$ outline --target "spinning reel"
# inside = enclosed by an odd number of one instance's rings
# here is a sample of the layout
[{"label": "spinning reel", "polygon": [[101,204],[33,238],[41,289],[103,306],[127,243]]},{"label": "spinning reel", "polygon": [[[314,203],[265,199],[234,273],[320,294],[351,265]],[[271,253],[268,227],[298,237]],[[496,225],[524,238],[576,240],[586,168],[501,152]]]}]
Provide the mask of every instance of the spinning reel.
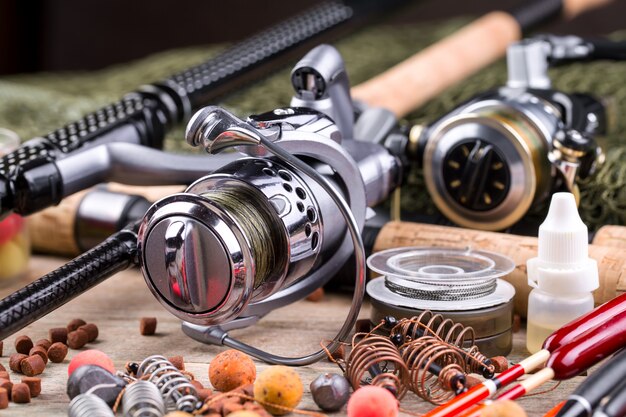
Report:
[{"label": "spinning reel", "polygon": [[626,48],[623,44],[591,42],[575,37],[545,36],[526,40],[511,45],[507,50],[508,81],[506,86],[477,96],[453,110],[429,126],[414,126],[410,133],[406,152],[422,164],[427,188],[437,207],[449,219],[462,226],[476,229],[493,230],[505,229],[520,220],[533,205],[544,202],[554,191],[565,190],[578,195],[577,180],[591,176],[603,160],[603,154],[593,138],[605,133],[607,124],[605,104],[588,94],[565,93],[552,89],[547,72],[549,64],[590,59],[624,59]]},{"label": "spinning reel", "polygon": [[328,281],[352,253],[356,253],[357,277],[352,308],[341,331],[329,348],[333,349],[350,331],[358,314],[364,290],[364,251],[360,236],[367,205],[386,195],[397,185],[401,171],[399,161],[381,146],[352,141],[353,116],[348,81],[341,58],[333,47],[320,46],[309,53],[293,70],[292,80],[296,93],[291,107],[249,117],[245,122],[219,107],[207,107],[196,113],[188,125],[185,138],[192,146],[202,145],[210,154],[234,147],[249,156],[237,160],[196,181],[184,192],[160,200],[149,209],[139,228],[139,261],[149,289],[169,311],[183,320],[185,333],[200,341],[234,347],[269,362],[296,365],[309,363],[325,356],[324,350],[304,358],[282,358],[259,351],[228,336],[227,330],[251,325],[268,312],[305,296]]}]

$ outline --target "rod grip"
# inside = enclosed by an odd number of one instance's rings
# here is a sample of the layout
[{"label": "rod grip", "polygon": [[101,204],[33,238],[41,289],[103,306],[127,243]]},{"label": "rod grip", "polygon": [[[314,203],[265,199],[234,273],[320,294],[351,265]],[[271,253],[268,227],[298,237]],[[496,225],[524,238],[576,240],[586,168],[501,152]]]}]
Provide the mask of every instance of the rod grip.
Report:
[{"label": "rod grip", "polygon": [[75,232],[75,226],[77,211],[83,196],[89,191],[87,190],[75,194],[65,198],[58,205],[34,214],[27,217],[29,234],[32,248],[34,251],[48,254],[63,255],[76,255],[81,252],[76,241]]},{"label": "rod grip", "polygon": [[0,340],[4,339],[59,307],[118,272],[127,268],[133,264],[137,249],[137,236],[134,230],[125,229],[112,236],[96,247],[10,295],[0,301]]},{"label": "rod grip", "polygon": [[563,0],[563,13],[565,17],[569,19],[573,18],[582,13],[610,4],[614,0]]},{"label": "rod grip", "polygon": [[[382,228],[376,240],[373,250],[374,252],[397,247],[420,246],[450,247],[459,248],[468,247],[501,253],[511,258],[515,263],[515,269],[505,279],[515,287],[516,293],[514,304],[515,311],[523,317],[527,314],[528,296],[532,288],[527,283],[526,263],[529,259],[537,256],[537,238],[493,232],[477,231],[453,227],[442,226],[403,222],[389,222]],[[626,292],[626,259],[623,255],[623,248],[601,246],[593,244],[589,246],[589,256],[598,262],[600,281],[600,288],[594,292],[595,303],[600,304],[610,300],[622,293]]]},{"label": "rod grip", "polygon": [[130,93],[117,102],[108,105],[81,118],[43,136],[32,139],[22,144],[17,150],[0,158],[0,175],[9,176],[20,166],[34,160],[55,160],[92,142],[125,141],[160,148],[165,131],[165,127],[157,116],[157,103],[141,93]]},{"label": "rod grip", "polygon": [[626,226],[608,225],[603,226],[596,232],[592,243],[596,245],[626,249]]},{"label": "rod grip", "polygon": [[491,12],[379,75],[353,88],[352,93],[353,98],[364,102],[371,106],[388,108],[398,117],[404,116],[450,86],[464,79],[502,56],[510,43],[520,38],[521,32],[517,22],[512,16],[504,12]]}]

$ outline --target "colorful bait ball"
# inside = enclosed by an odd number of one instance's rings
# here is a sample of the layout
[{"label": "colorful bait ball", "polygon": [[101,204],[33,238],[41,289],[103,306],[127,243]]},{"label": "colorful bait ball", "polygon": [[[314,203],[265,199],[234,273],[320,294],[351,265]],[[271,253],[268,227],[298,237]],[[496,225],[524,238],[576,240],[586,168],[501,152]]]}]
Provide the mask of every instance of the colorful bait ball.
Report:
[{"label": "colorful bait ball", "polygon": [[513,401],[509,400],[504,400],[502,401],[496,401],[482,409],[480,415],[482,417],[528,417],[523,408]]},{"label": "colorful bait ball", "polygon": [[249,410],[239,410],[241,411],[236,411],[227,415],[227,417],[260,417],[260,415],[253,411]]},{"label": "colorful bait ball", "polygon": [[230,391],[241,386],[253,383],[256,378],[256,368],[254,363],[249,356],[236,350],[228,350],[217,355],[211,362],[209,366],[209,378],[211,383],[216,390],[223,392]]},{"label": "colorful bait ball", "polygon": [[94,349],[90,350],[83,351],[74,356],[71,360],[68,367],[68,375],[71,375],[75,370],[81,366],[86,365],[96,365],[101,367],[113,374],[115,373],[115,367],[113,361],[104,352],[97,350]]},{"label": "colorful bait ball", "polygon": [[364,386],[353,393],[348,402],[347,411],[348,417],[396,417],[398,414],[398,401],[389,391],[381,387],[375,386]]},{"label": "colorful bait ball", "polygon": [[[274,415],[283,415],[288,413],[299,404],[303,394],[303,385],[297,372],[291,368],[284,366],[276,365],[268,368],[260,373],[254,385],[254,396],[255,400],[262,404],[268,412]],[[279,407],[285,407],[284,409]]]}]

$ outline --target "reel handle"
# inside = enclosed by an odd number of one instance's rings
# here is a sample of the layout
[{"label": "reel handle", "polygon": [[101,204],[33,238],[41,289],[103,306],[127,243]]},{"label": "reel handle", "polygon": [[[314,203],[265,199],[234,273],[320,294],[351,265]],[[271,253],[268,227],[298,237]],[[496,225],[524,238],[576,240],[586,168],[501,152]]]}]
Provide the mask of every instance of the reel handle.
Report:
[{"label": "reel handle", "polygon": [[[11,182],[14,178],[16,170],[32,169],[48,162],[60,160],[75,151],[89,145],[123,141],[161,149],[165,135],[173,125],[188,119],[194,109],[209,102],[219,96],[236,89],[250,80],[265,74],[285,60],[295,51],[323,35],[327,35],[352,22],[359,23],[359,17],[375,16],[374,10],[358,10],[338,2],[325,2],[256,34],[204,62],[175,74],[160,82],[142,86],[115,103],[110,104],[44,136],[29,140],[14,152],[0,158],[0,216],[16,209],[20,214],[20,197],[13,194]],[[380,2],[379,8],[386,9],[391,2]],[[51,206],[59,202],[46,202],[45,206]]]}]

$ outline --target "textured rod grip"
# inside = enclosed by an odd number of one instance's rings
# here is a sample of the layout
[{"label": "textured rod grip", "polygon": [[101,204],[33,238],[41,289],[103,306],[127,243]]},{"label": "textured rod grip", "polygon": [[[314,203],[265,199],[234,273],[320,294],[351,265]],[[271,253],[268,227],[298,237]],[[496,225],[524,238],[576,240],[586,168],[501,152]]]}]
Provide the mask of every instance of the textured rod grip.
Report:
[{"label": "textured rod grip", "polygon": [[[149,126],[144,113],[147,109],[154,113],[154,109],[148,109],[149,104],[157,104],[138,93],[126,95],[122,100],[104,107],[43,137],[33,139],[28,141],[15,151],[5,156],[0,159],[0,175],[9,176],[19,167],[35,159],[48,160],[56,160],[60,155],[69,153],[95,140],[101,141],[113,140],[147,144],[147,133],[155,133],[155,126]],[[155,121],[156,115],[149,117],[151,123]],[[142,121],[142,125],[133,125]]]},{"label": "textured rod grip", "polygon": [[[116,103],[109,105],[43,137],[38,137],[28,141],[17,150],[0,159],[0,215],[17,208],[12,182],[18,169],[27,170],[61,158],[66,154],[78,149],[89,143],[120,141],[161,148],[164,136],[172,125],[192,117],[190,112],[200,106],[208,104],[210,100],[233,90],[267,72],[281,63],[277,58],[286,57],[304,47],[320,35],[348,21],[352,21],[353,9],[338,2],[326,2],[233,46],[218,56],[202,64],[179,73],[161,82],[142,86]],[[356,14],[375,15],[372,11]],[[391,7],[381,2],[385,9]]]},{"label": "textured rod grip", "polygon": [[319,5],[255,35],[235,45],[216,57],[204,63],[174,75],[167,81],[173,81],[185,90],[193,107],[207,103],[211,98],[224,93],[225,85],[234,78],[240,78],[244,71],[249,73],[252,67],[257,67],[296,47],[318,35],[350,19],[353,14],[353,8],[336,2],[326,2]]},{"label": "textured rod grip", "polygon": [[157,83],[129,94],[117,102],[106,106],[45,136],[28,141],[17,150],[0,159],[0,176],[9,177],[16,168],[34,159],[53,160],[96,140],[100,142],[112,140],[138,143],[157,148],[161,146],[164,133],[173,122],[178,122],[188,109],[182,109],[189,99],[192,108],[207,104],[210,99],[235,87],[225,84],[248,74],[254,68],[267,62],[310,39],[350,19],[353,8],[335,2],[324,3],[235,45],[219,55],[201,64],[174,75],[161,83]]},{"label": "textured rod grip", "polygon": [[116,273],[131,266],[136,255],[137,245],[137,236],[135,232],[125,229],[112,236],[96,247],[5,298],[0,301],[0,340],[14,333],[66,303],[72,299]]}]

